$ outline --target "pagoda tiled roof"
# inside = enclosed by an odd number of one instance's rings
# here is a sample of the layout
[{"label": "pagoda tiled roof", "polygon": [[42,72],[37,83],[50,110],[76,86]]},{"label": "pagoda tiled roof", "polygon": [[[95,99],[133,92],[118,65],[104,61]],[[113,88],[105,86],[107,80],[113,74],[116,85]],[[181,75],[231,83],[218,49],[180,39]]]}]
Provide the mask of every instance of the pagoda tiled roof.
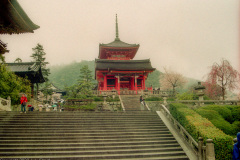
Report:
[{"label": "pagoda tiled roof", "polygon": [[19,63],[6,63],[7,67],[13,72],[17,75],[23,77],[27,76],[29,80],[33,83],[41,83],[45,82],[45,80],[42,74],[40,63],[34,62],[21,62]]},{"label": "pagoda tiled roof", "polygon": [[153,68],[151,64],[150,59],[140,60],[115,60],[99,59],[95,59],[95,64],[96,70],[107,70],[124,71],[153,71],[156,69],[154,68]]},{"label": "pagoda tiled roof", "polygon": [[40,68],[40,64],[38,64],[35,62],[22,62],[18,63],[6,63],[8,67],[9,67],[11,71],[16,72],[35,72],[39,70]]},{"label": "pagoda tiled roof", "polygon": [[20,5],[17,0],[0,0],[0,34],[9,34],[18,33],[16,34],[23,33],[32,32],[33,34],[33,30],[37,29],[40,27],[38,25],[34,24],[25,12]]},{"label": "pagoda tiled roof", "polygon": [[112,42],[107,44],[100,44],[100,48],[102,46],[107,47],[122,48],[128,48],[135,47],[139,47],[139,44],[129,44],[122,41],[118,39],[116,39]]}]

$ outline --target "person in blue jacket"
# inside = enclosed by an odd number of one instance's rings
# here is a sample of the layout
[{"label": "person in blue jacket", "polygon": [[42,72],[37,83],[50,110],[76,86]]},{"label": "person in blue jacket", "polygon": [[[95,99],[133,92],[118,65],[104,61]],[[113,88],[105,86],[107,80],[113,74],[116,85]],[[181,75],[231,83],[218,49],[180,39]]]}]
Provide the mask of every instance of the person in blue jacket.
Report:
[{"label": "person in blue jacket", "polygon": [[234,144],[233,151],[233,155],[232,159],[235,160],[240,160],[240,132],[238,132],[237,135],[237,143]]}]

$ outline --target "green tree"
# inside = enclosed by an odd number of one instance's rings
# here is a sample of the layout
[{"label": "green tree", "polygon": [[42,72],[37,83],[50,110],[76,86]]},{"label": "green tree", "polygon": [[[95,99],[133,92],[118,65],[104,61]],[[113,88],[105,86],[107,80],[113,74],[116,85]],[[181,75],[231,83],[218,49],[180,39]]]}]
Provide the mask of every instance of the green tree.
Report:
[{"label": "green tree", "polygon": [[13,62],[16,63],[21,63],[22,61],[22,59],[20,58],[15,58],[17,59]]},{"label": "green tree", "polygon": [[47,82],[49,80],[48,77],[50,73],[50,69],[48,67],[47,69],[47,64],[50,64],[47,62],[45,62],[46,58],[45,57],[46,54],[42,45],[38,43],[36,47],[31,49],[33,50],[33,54],[31,56],[34,60],[35,61],[40,63],[42,69],[42,73],[44,77],[44,78]]},{"label": "green tree", "polygon": [[94,84],[94,80],[91,73],[91,69],[90,71],[87,65],[84,65],[80,70],[80,75],[78,80],[77,83],[72,86],[66,88],[67,93],[67,97],[76,98],[85,98],[92,95],[92,91]]},{"label": "green tree", "polygon": [[0,63],[0,97],[5,98],[6,98],[9,96],[11,97],[12,103],[13,104],[18,104],[19,102],[20,97],[20,93],[25,93],[29,99],[31,96],[31,91],[30,82],[27,78],[23,78],[19,77],[12,72],[8,70],[4,63]]},{"label": "green tree", "polygon": [[47,82],[46,82],[42,90],[42,92],[44,95],[46,99],[47,102],[49,98],[50,95],[50,99],[53,93],[53,90],[51,88],[51,84]]}]

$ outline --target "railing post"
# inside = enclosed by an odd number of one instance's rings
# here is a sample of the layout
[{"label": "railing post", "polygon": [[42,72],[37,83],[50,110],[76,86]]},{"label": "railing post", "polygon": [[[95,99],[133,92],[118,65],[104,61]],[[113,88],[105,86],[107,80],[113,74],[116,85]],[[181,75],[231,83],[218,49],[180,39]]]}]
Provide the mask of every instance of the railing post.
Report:
[{"label": "railing post", "polygon": [[202,149],[203,143],[203,139],[204,138],[200,137],[197,139],[199,140],[198,143],[198,160],[203,160],[203,153]]},{"label": "railing post", "polygon": [[207,139],[206,142],[206,160],[215,160],[215,154],[213,140],[211,139]]}]

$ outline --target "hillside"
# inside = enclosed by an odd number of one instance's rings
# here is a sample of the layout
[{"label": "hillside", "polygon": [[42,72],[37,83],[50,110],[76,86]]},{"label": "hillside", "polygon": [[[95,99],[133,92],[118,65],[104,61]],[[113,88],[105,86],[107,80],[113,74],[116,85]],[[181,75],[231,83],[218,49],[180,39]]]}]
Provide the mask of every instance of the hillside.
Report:
[{"label": "hillside", "polygon": [[[84,65],[88,65],[89,69],[93,72],[91,72],[93,77],[95,77],[95,67],[94,60],[92,61],[87,61],[75,62],[65,65],[59,65],[51,66],[50,69],[51,74],[50,74],[49,78],[52,83],[59,88],[62,89],[66,86],[70,86],[76,83],[78,78],[79,78],[80,68],[84,66]],[[164,74],[158,70],[153,71],[155,72],[150,73],[146,82],[146,87],[148,87],[153,86],[151,87],[156,88],[160,87],[159,79],[159,75]],[[197,80],[193,79],[187,78],[188,82],[180,91],[185,91],[190,87],[197,84]]]},{"label": "hillside", "polygon": [[95,73],[94,72],[95,70],[94,61],[83,61],[79,62],[74,62],[70,64],[64,65],[59,65],[51,66],[50,69],[51,75],[50,73],[49,79],[54,85],[61,89],[64,89],[65,86],[71,86],[76,83],[79,78],[80,70],[84,65],[88,65],[89,68],[92,72],[92,76],[95,77]]}]

